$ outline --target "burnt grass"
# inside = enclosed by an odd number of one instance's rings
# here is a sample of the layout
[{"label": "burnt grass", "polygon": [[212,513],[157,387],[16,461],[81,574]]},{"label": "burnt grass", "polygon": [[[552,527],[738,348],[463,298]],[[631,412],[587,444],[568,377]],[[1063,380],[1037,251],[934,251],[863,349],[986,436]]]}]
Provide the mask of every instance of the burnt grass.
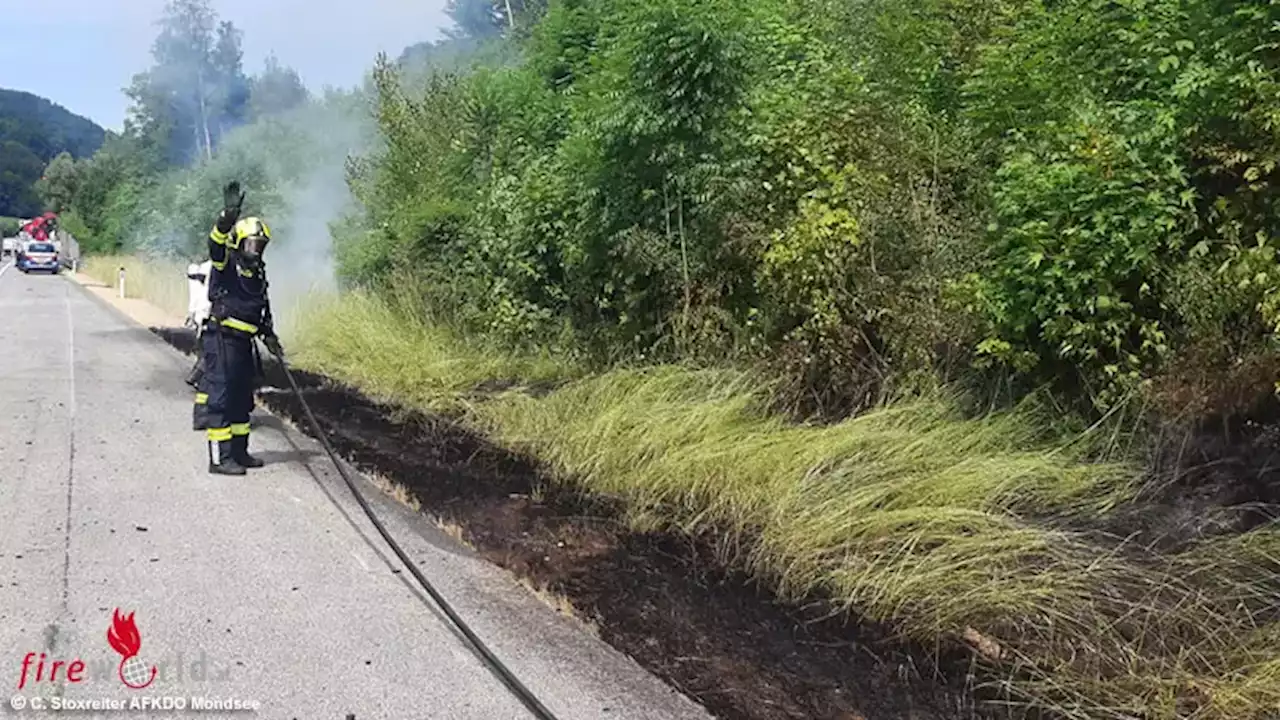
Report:
[{"label": "burnt grass", "polygon": [[1272,395],[1247,416],[1208,419],[1198,426],[1166,430],[1149,451],[1149,475],[1137,497],[1094,527],[1115,538],[1125,537],[1128,547],[1167,553],[1179,551],[1200,540],[1220,536],[1241,534],[1280,519],[1280,404]]},{"label": "burnt grass", "polygon": [[[434,518],[459,527],[465,540],[488,560],[570,601],[578,614],[595,625],[601,638],[724,719],[930,720],[1029,716],[989,689],[1002,678],[989,675],[964,646],[923,647],[901,639],[888,628],[832,610],[823,597],[786,605],[746,576],[726,566],[703,539],[664,533],[637,533],[620,522],[621,510],[608,500],[569,491],[534,460],[498,446],[452,419],[379,403],[352,388],[319,375],[293,369],[292,373],[333,447],[358,469],[379,474],[405,487]],[[1192,433],[1157,457],[1162,478],[1130,512],[1120,512],[1098,531],[1136,538],[1139,544],[1172,548],[1196,537],[1242,532],[1271,519],[1280,490],[1280,410],[1272,417],[1239,422],[1225,432]],[[280,367],[267,358],[261,397],[266,406],[310,433],[306,418]],[[190,331],[151,328],[173,346],[190,354],[194,343]]]}]

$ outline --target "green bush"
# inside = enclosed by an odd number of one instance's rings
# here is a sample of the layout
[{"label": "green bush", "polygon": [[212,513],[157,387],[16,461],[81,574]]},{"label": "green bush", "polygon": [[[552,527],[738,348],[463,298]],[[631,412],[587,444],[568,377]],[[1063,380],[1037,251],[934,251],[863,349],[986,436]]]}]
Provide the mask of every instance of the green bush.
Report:
[{"label": "green bush", "polygon": [[983,352],[1012,362],[1019,371],[1034,372],[1043,379],[1080,380],[1100,404],[1107,405],[1119,399],[1117,393],[1134,386],[1169,353],[1164,295],[1171,260],[1185,254],[1186,232],[1195,225],[1190,191],[1173,138],[1151,114],[1140,111],[1119,119],[1099,117],[1100,113],[1083,109],[1077,122],[1022,147],[998,167],[994,192],[993,247],[999,262],[982,279],[985,314],[991,322],[991,337],[980,346]]},{"label": "green bush", "polygon": [[934,367],[934,347],[963,342],[940,302],[946,278],[972,266],[975,221],[964,212],[965,194],[937,172],[965,156],[946,118],[892,104],[855,71],[840,28],[818,10],[780,1],[753,4],[647,2],[557,2],[530,34],[523,64],[436,75],[410,92],[394,67],[384,63],[376,71],[379,124],[386,141],[383,151],[354,167],[350,178],[365,211],[361,247],[347,250],[343,276],[364,284],[415,256],[413,268],[447,290],[438,301],[462,324],[517,346],[555,341],[565,349],[602,361],[663,357],[717,361],[729,358],[771,359],[778,347],[790,347],[783,370],[796,378],[795,396],[820,396],[819,409],[846,409],[870,402],[887,374]]},{"label": "green bush", "polygon": [[16,235],[20,229],[20,218],[0,217],[0,233],[5,237],[11,237]]},{"label": "green bush", "polygon": [[[986,356],[1006,361],[1017,371],[1073,389],[1083,386],[1097,406],[1109,406],[1158,373],[1171,356],[1204,344],[1226,344],[1215,354],[1228,360],[1256,350],[1268,340],[1257,313],[1269,311],[1269,288],[1240,286],[1242,271],[1262,286],[1275,284],[1274,254],[1244,250],[1256,239],[1274,236],[1277,223],[1274,169],[1279,146],[1273,131],[1280,67],[1267,48],[1279,38],[1277,5],[1159,0],[1119,4],[1080,0],[1027,14],[1007,43],[985,50],[967,85],[968,108],[995,169],[991,182],[993,263],[970,288],[989,332],[980,349]],[[1228,321],[1256,332],[1222,332]]]}]

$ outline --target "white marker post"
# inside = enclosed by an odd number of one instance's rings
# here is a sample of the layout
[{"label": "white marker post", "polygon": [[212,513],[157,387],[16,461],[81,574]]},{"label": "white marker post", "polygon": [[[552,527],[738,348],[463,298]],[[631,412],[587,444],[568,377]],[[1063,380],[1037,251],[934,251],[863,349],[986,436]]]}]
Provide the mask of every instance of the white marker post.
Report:
[{"label": "white marker post", "polygon": [[118,274],[118,290],[120,298],[126,298],[125,289],[126,272],[124,267],[120,267]]}]

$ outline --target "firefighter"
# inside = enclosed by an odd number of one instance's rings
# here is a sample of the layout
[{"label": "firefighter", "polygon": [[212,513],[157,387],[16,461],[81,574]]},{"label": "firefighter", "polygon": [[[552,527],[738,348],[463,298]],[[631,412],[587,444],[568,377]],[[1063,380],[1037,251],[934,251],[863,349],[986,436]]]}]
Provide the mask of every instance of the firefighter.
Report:
[{"label": "firefighter", "polygon": [[193,366],[186,379],[187,383],[196,390],[193,413],[193,430],[203,431],[208,429],[207,405],[208,395],[204,381],[204,356],[202,350],[203,333],[210,311],[208,283],[212,268],[212,262],[207,260],[202,263],[189,265],[187,272],[189,284],[189,304],[187,317],[184,325],[195,332],[194,352],[196,359]]},{"label": "firefighter", "polygon": [[274,330],[262,253],[271,238],[268,227],[257,217],[240,218],[244,197],[238,182],[230,182],[224,190],[224,205],[209,236],[208,246],[211,265],[209,280],[210,313],[201,336],[204,374],[200,382],[204,403],[205,421],[210,457],[209,472],[221,475],[244,475],[247,468],[261,467],[264,462],[248,453],[250,420],[257,369],[254,339],[259,337],[273,354],[279,355],[281,350]]}]

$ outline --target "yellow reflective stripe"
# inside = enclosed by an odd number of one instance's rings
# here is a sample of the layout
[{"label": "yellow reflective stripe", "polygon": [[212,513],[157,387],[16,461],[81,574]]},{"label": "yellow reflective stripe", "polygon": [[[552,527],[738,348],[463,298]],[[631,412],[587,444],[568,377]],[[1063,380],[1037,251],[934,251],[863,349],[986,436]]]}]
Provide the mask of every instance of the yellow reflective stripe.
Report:
[{"label": "yellow reflective stripe", "polygon": [[222,319],[222,324],[230,328],[250,333],[256,333],[259,327],[234,318],[228,318],[223,320]]},{"label": "yellow reflective stripe", "polygon": [[251,278],[255,276],[254,271],[245,269],[238,266],[237,269],[238,273],[243,277]]},{"label": "yellow reflective stripe", "polygon": [[218,244],[226,244],[226,241],[229,239],[230,235],[225,233],[221,233],[215,225],[210,234],[210,239]]},{"label": "yellow reflective stripe", "polygon": [[230,427],[230,431],[233,436],[246,436],[250,434],[250,423],[233,423]]},{"label": "yellow reflective stripe", "polygon": [[220,262],[211,260],[212,267],[220,271],[224,270],[226,265],[226,260]]},{"label": "yellow reflective stripe", "polygon": [[195,396],[195,404],[206,404],[208,400],[208,393],[197,393]]},{"label": "yellow reflective stripe", "polygon": [[231,428],[227,427],[221,428],[209,428],[207,431],[207,438],[211,441],[228,441],[232,439],[232,433]]}]

